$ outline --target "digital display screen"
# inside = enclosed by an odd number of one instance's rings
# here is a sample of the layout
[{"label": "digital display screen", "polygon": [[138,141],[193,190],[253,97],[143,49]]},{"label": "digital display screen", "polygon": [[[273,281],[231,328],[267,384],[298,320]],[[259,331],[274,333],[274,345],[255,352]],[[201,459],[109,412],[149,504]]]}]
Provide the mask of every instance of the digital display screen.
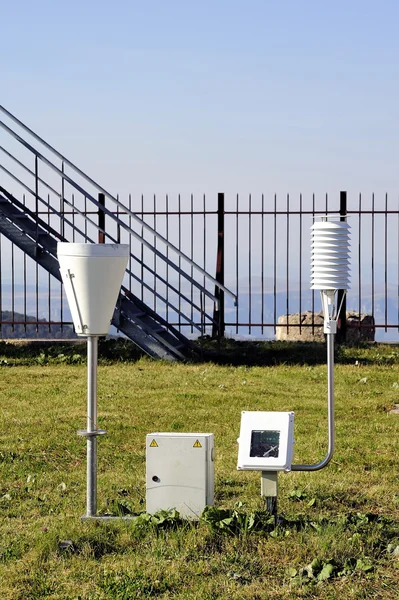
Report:
[{"label": "digital display screen", "polygon": [[271,458],[278,458],[279,454],[280,431],[276,430],[253,430],[251,436],[250,457]]}]

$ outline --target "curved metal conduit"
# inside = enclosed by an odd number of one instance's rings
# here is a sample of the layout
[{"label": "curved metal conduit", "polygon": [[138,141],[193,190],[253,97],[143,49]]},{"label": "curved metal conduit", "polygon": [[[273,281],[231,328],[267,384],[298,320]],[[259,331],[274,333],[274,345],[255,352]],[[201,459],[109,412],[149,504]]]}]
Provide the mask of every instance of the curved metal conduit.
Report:
[{"label": "curved metal conduit", "polygon": [[321,469],[328,465],[332,458],[334,450],[335,440],[334,407],[334,334],[330,333],[327,333],[327,357],[328,379],[328,449],[327,454],[323,460],[315,464],[295,464],[291,465],[291,471],[316,471]]}]

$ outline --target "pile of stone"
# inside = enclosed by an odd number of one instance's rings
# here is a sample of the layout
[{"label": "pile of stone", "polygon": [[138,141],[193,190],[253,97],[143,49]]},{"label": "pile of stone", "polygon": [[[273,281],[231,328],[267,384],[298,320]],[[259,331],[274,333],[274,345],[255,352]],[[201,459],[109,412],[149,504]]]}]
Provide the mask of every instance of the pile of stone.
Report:
[{"label": "pile of stone", "polygon": [[[310,310],[302,313],[290,314],[287,320],[287,315],[283,315],[278,318],[278,325],[276,328],[276,340],[281,341],[302,341],[306,342],[325,341],[323,330],[324,318],[322,313],[312,313]],[[375,324],[373,316],[352,311],[346,311],[346,317],[347,327],[346,342],[357,342],[374,341],[375,335]]]}]

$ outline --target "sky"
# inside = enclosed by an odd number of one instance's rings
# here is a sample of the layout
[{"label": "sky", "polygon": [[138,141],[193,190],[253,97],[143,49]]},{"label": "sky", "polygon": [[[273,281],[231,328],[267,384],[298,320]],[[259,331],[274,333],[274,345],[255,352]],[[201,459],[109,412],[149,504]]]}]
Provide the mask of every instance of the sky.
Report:
[{"label": "sky", "polygon": [[326,192],[338,198],[339,190],[348,190],[350,202],[360,192],[365,194],[389,192],[397,206],[399,139],[399,43],[397,33],[399,5],[396,1],[340,0],[330,3],[311,0],[277,2],[268,0],[136,1],[71,0],[67,2],[14,0],[1,5],[2,33],[0,39],[1,103],[111,192],[206,193],[300,194]]},{"label": "sky", "polygon": [[[169,196],[176,205],[177,192],[182,194],[181,209],[189,208],[191,192],[200,201],[206,193],[208,210],[216,207],[217,192],[226,192],[226,210],[236,208],[235,194],[240,194],[240,208],[248,207],[248,194],[252,194],[252,207],[260,209],[261,193],[265,194],[265,210],[274,209],[274,193],[278,194],[278,208],[286,209],[289,193],[291,210],[299,207],[299,193],[303,194],[303,209],[311,208],[312,193],[316,192],[318,211],[323,210],[325,193],[338,208],[340,190],[348,190],[348,210],[358,209],[360,192],[364,209],[371,207],[371,193],[375,192],[375,209],[385,209],[385,192],[389,196],[388,208],[398,210],[399,172],[397,161],[399,154],[399,43],[397,33],[399,6],[398,0],[338,0],[329,3],[318,0],[247,0],[184,0],[128,0],[70,0],[66,3],[49,0],[15,0],[1,3],[0,70],[0,103],[110,192],[121,195],[122,201],[130,191],[138,202],[143,193],[149,208],[153,208],[152,195]],[[376,262],[378,275],[384,277],[384,222],[377,219]],[[391,219],[394,249],[389,255],[389,283],[397,286],[397,219]],[[247,250],[244,243],[242,276],[248,277]],[[367,228],[363,235],[362,253],[367,251]],[[291,227],[292,248],[298,231]],[[356,250],[356,223],[354,219],[353,243]],[[284,238],[277,240],[285,254]]]}]

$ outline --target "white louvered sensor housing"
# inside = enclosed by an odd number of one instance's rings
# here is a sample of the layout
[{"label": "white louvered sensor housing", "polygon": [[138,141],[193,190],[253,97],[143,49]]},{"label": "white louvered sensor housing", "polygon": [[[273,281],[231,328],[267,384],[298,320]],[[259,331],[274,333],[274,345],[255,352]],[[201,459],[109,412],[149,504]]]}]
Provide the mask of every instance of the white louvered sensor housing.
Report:
[{"label": "white louvered sensor housing", "polygon": [[327,220],[327,217],[323,217],[324,220],[315,222],[312,226],[311,267],[311,289],[316,290],[348,290],[350,280],[349,273],[349,240],[350,226],[345,221]]}]

